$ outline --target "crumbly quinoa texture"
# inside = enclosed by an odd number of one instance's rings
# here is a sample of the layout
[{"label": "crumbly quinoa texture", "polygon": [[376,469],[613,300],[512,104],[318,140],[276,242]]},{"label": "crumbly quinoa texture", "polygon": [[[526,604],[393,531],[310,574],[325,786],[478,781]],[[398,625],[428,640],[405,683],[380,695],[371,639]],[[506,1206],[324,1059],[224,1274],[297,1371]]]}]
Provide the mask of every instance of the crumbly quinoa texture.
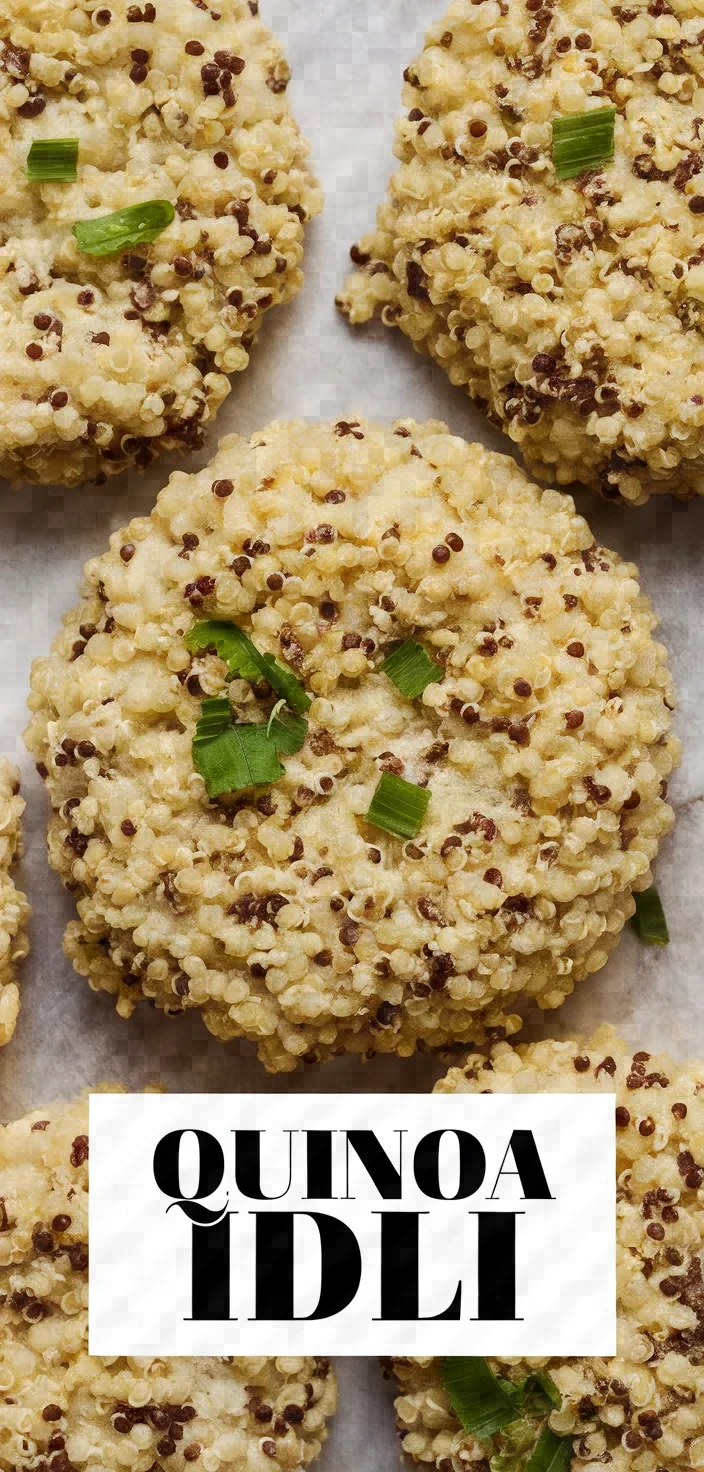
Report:
[{"label": "crumbly quinoa texture", "polygon": [[[633,567],[598,545],[568,496],[531,485],[513,461],[451,436],[442,423],[403,421],[390,430],[351,418],[331,425],[276,423],[249,439],[227,437],[211,465],[195,475],[174,474],[152,513],[112,536],[110,551],[88,563],[82,601],[67,617],[50,656],[34,664],[27,740],[50,796],[49,859],[76,895],[80,919],[68,926],[64,948],[93,988],[113,992],[125,1017],[143,996],[170,1012],[199,1007],[216,1036],[253,1038],[268,1069],[287,1069],[346,1050],[411,1053],[416,1046],[499,1038],[517,1030],[519,993],[557,1007],[579,979],[602,966],[634,904],[631,892],[650,883],[649,865],[672,818],[663,785],[679,753],[670,731],[672,692],[664,648],[652,639],[656,621]],[[313,697],[307,741],[274,786],[209,802],[190,746],[203,696],[226,693],[226,664],[214,654],[190,655],[183,639],[195,620],[209,617],[236,621],[259,647],[289,664]],[[414,842],[404,842],[368,824],[364,815],[384,771],[431,789],[428,813]],[[378,668],[394,643],[411,635],[444,665],[444,678],[411,703]],[[240,719],[266,721],[274,700],[269,689],[234,680],[228,694]]]},{"label": "crumbly quinoa texture", "polygon": [[[704,268],[704,28],[699,0],[627,0],[454,0],[444,18],[430,29],[424,50],[405,71],[405,117],[397,124],[395,152],[401,163],[377,216],[377,228],[351,250],[356,267],[338,301],[353,323],[378,315],[430,354],[519,445],[532,472],[552,482],[582,481],[610,496],[638,504],[657,490],[685,496],[704,493]],[[552,118],[615,104],[615,159],[576,178],[558,181],[551,157]]]},{"label": "crumbly quinoa texture", "polygon": [[20,1472],[79,1472],[93,1467],[134,1472],[229,1472],[289,1472],[307,1465],[317,1456],[326,1437],[326,1418],[335,1412],[335,1380],[328,1361],[309,1358],[99,1358],[88,1353],[88,1106],[86,1100],[37,1110],[0,1131],[0,1460]]},{"label": "crumbly quinoa texture", "polygon": [[24,930],[29,914],[29,907],[24,894],[17,889],[11,874],[12,867],[24,852],[21,819],[25,804],[19,793],[19,771],[7,759],[0,757],[0,1047],[8,1042],[14,1034],[20,1003],[19,990],[16,978],[16,965],[28,952],[29,946]]},{"label": "crumbly quinoa texture", "polygon": [[[161,450],[199,447],[205,426],[230,390],[229,374],[244,369],[264,311],[291,298],[301,286],[303,223],[320,209],[319,192],[305,165],[306,148],[284,95],[290,71],[279,46],[258,15],[257,0],[165,0],[133,5],[124,0],[3,0],[0,4],[0,155],[3,159],[0,195],[0,473],[15,479],[74,484],[92,476],[100,481],[130,465],[146,465]],[[175,219],[153,243],[102,258],[80,252],[71,225],[157,198],[175,206]],[[28,184],[24,165],[33,140],[59,138],[79,139],[77,180],[70,183]]]},{"label": "crumbly quinoa texture", "polygon": [[[704,1285],[701,1256],[704,1234],[704,1064],[676,1062],[670,1055],[631,1050],[608,1028],[601,1028],[591,1040],[496,1046],[488,1057],[468,1057],[465,1067],[454,1067],[435,1089],[443,1093],[614,1092],[616,1109],[618,1345],[615,1359],[574,1359],[489,1360],[493,1370],[512,1379],[523,1380],[529,1367],[546,1367],[562,1395],[562,1407],[550,1414],[549,1424],[557,1434],[573,1437],[573,1467],[609,1464],[614,1472],[638,1472],[700,1467],[704,1450],[704,1398],[701,1391],[704,1356]],[[437,1360],[401,1360],[393,1362],[401,1393],[395,1405],[404,1449],[417,1463],[436,1465],[438,1472],[486,1472],[492,1445],[464,1433],[451,1409]]]}]

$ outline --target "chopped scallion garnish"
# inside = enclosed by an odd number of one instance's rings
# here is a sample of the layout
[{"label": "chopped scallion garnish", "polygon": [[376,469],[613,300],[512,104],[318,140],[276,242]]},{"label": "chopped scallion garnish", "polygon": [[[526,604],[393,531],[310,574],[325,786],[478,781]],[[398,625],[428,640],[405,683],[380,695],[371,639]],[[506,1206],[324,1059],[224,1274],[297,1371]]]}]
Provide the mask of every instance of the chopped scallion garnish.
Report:
[{"label": "chopped scallion garnish", "polygon": [[302,714],[310,708],[311,698],[305,690],[302,684],[292,672],[285,668],[272,654],[258,655],[262,676],[267,679],[273,690],[298,714]]},{"label": "chopped scallion garnish", "polygon": [[509,1382],[497,1379],[484,1357],[452,1357],[443,1361],[443,1379],[454,1411],[465,1430],[481,1439],[489,1438],[520,1414],[516,1403],[517,1395]]},{"label": "chopped scallion garnish", "polygon": [[540,1370],[531,1372],[524,1383],[523,1391],[530,1399],[534,1398],[533,1393],[537,1393],[537,1397],[543,1399],[544,1404],[548,1407],[559,1409],[562,1404],[562,1396],[551,1376],[545,1371]]},{"label": "chopped scallion garnish", "polygon": [[31,145],[25,167],[26,177],[29,183],[55,182],[70,182],[76,179],[79,142],[77,138],[58,138],[52,139],[35,140]]},{"label": "chopped scallion garnish", "polygon": [[552,124],[552,155],[556,173],[559,179],[574,177],[611,159],[614,154],[614,128],[616,111],[614,107],[604,107],[577,114],[554,118]]},{"label": "chopped scallion garnish", "polygon": [[201,715],[198,721],[194,738],[194,745],[211,740],[221,734],[231,726],[233,722],[232,709],[228,698],[205,698],[201,704]]},{"label": "chopped scallion garnish", "polygon": [[442,1366],[443,1380],[454,1412],[466,1432],[484,1441],[496,1437],[496,1452],[489,1460],[493,1472],[568,1472],[572,1450],[572,1439],[557,1436],[548,1426],[546,1416],[561,1406],[562,1397],[550,1375],[544,1371],[531,1372],[523,1382],[514,1382],[496,1376],[483,1357],[458,1357],[445,1359]]},{"label": "chopped scallion garnish", "polygon": [[228,621],[205,620],[195,623],[184,636],[185,645],[192,653],[212,647],[228,666],[228,674],[231,678],[236,675],[255,681],[261,679],[261,670],[257,660],[257,651],[251,642],[236,625]]},{"label": "chopped scallion garnish", "polygon": [[273,708],[267,726],[267,732],[273,739],[276,749],[280,754],[289,755],[296,753],[303,746],[308,730],[308,722],[301,716],[295,714],[286,707],[286,703],[282,698]]},{"label": "chopped scallion garnish", "polygon": [[525,1472],[569,1472],[572,1456],[572,1438],[568,1436],[562,1437],[556,1435],[546,1423],[542,1428],[536,1444],[531,1455],[526,1464]]},{"label": "chopped scallion garnish", "polygon": [[422,645],[413,639],[408,639],[386,657],[380,667],[381,672],[388,676],[405,698],[414,699],[420,695],[429,684],[443,679],[444,669],[432,660]]},{"label": "chopped scallion garnish", "polygon": [[123,208],[113,213],[75,222],[72,228],[80,251],[90,255],[102,256],[116,253],[124,249],[153,241],[173,220],[175,213],[173,205],[168,200],[154,200]]},{"label": "chopped scallion garnish", "polygon": [[410,839],[416,836],[422,824],[430,799],[430,791],[385,772],[381,777],[366,815],[367,821],[379,828],[398,837]]},{"label": "chopped scallion garnish", "polygon": [[203,700],[201,717],[198,722],[192,746],[193,762],[203,779],[209,797],[272,783],[284,774],[284,769],[278,759],[275,742],[264,725],[234,724],[229,701],[221,699]]},{"label": "chopped scallion garnish", "polygon": [[654,885],[642,892],[634,894],[636,909],[632,922],[640,939],[644,944],[664,946],[669,943],[669,932],[663,906],[657,889]]},{"label": "chopped scallion garnish", "polygon": [[195,652],[213,646],[219,655],[228,665],[228,676],[233,679],[236,675],[249,680],[267,679],[275,692],[298,714],[304,714],[311,706],[311,699],[296,676],[282,665],[270,654],[262,655],[248,637],[236,624],[227,621],[205,620],[194,624],[186,635],[184,641],[188,649]]}]

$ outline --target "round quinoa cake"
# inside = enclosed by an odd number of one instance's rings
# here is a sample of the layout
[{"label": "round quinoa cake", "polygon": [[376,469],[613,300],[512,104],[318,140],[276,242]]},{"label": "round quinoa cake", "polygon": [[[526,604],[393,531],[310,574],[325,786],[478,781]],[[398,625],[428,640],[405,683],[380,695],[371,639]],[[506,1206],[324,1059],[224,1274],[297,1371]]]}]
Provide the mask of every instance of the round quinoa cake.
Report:
[{"label": "round quinoa cake", "polygon": [[0,1460],[18,1472],[79,1472],[97,1467],[134,1472],[229,1472],[293,1472],[314,1460],[326,1438],[326,1418],[335,1412],[335,1379],[328,1361],[309,1358],[99,1358],[88,1353],[88,1107],[86,1101],[53,1105],[0,1128],[0,1390]]},{"label": "round quinoa cake", "polygon": [[[4,0],[0,10],[0,474],[19,480],[76,483],[149,463],[159,451],[200,446],[204,428],[230,390],[229,374],[244,369],[264,312],[300,289],[303,223],[320,209],[320,194],[305,165],[307,149],[284,97],[290,70],[275,39],[259,17],[257,0],[163,0],[137,5],[123,0]],[[137,242],[109,255],[85,254],[71,230],[74,224],[154,201],[165,201],[174,218],[150,244]],[[48,139],[78,140],[76,178],[67,182],[29,182],[25,170],[31,144]]]},{"label": "round quinoa cake", "polygon": [[19,773],[17,768],[4,757],[0,757],[0,1046],[6,1044],[14,1033],[20,1004],[19,991],[15,973],[16,963],[27,955],[29,946],[24,929],[29,916],[29,907],[24,894],[17,889],[11,874],[14,863],[23,856],[24,848],[21,819],[25,804],[19,793]]},{"label": "round quinoa cake", "polygon": [[[398,327],[447,371],[521,448],[531,472],[552,482],[583,481],[608,497],[639,504],[655,491],[668,491],[684,497],[704,493],[704,34],[699,0],[469,0],[453,0],[446,16],[429,30],[424,50],[404,72],[406,116],[397,124],[395,152],[400,161],[376,225],[351,251],[356,266],[337,302],[355,324],[378,314],[386,325]],[[558,179],[552,156],[552,120],[606,107],[615,107],[615,156],[573,177]]]},{"label": "round quinoa cake", "polygon": [[[704,1240],[704,1065],[629,1049],[610,1028],[602,1027],[591,1039],[512,1046],[501,1042],[487,1057],[471,1056],[435,1086],[442,1093],[610,1092],[615,1093],[618,1191],[616,1216],[618,1351],[614,1359],[489,1359],[490,1366],[498,1375],[520,1383],[531,1369],[545,1368],[559,1391],[562,1406],[551,1411],[548,1424],[557,1435],[572,1438],[574,1468],[609,1463],[615,1472],[651,1472],[700,1467],[704,1450],[704,1402],[702,1376],[704,1357],[704,1284],[701,1253]],[[415,1461],[436,1466],[439,1472],[486,1472],[488,1463],[520,1470],[532,1448],[530,1440],[516,1457],[510,1428],[493,1441],[480,1441],[463,1430],[452,1410],[439,1359],[393,1361],[401,1393],[395,1406],[404,1450]]]},{"label": "round quinoa cake", "polygon": [[[49,857],[76,898],[80,918],[66,929],[65,951],[93,988],[111,992],[124,1017],[146,996],[170,1013],[197,1007],[216,1036],[253,1038],[268,1069],[280,1070],[345,1051],[412,1053],[417,1045],[501,1038],[520,1027],[519,995],[556,1008],[578,980],[602,966],[634,904],[631,891],[650,884],[649,865],[672,819],[664,785],[680,749],[670,730],[673,691],[651,604],[639,591],[635,567],[597,545],[569,496],[532,486],[512,460],[465,443],[437,422],[382,428],[354,418],[333,424],[275,423],[250,438],[227,437],[211,465],[194,475],[174,473],[151,514],[113,535],[109,552],[87,563],[82,602],[67,616],[50,655],[34,663],[27,740],[50,797]],[[274,781],[209,800],[192,746],[204,698],[225,697],[226,720],[265,725],[280,702],[268,682],[238,677],[196,626],[204,620],[239,629],[310,697],[307,735]],[[428,809],[403,838],[366,818],[378,784]],[[387,656],[410,639],[435,678],[411,700],[380,667]]]}]

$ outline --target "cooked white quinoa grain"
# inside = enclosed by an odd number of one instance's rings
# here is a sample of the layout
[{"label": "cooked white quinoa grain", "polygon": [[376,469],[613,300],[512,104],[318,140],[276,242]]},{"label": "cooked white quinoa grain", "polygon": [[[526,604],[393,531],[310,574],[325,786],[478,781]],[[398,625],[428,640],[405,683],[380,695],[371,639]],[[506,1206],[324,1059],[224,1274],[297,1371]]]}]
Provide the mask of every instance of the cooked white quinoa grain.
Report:
[{"label": "cooked white quinoa grain", "polygon": [[[118,0],[2,0],[0,7],[0,474],[19,480],[78,482],[92,475],[100,481],[130,464],[145,465],[162,449],[195,448],[230,387],[228,375],[244,368],[264,310],[293,296],[301,284],[303,222],[320,209],[320,194],[305,165],[306,149],[284,95],[290,71],[278,44],[258,15],[257,0],[162,0],[137,5]],[[153,199],[166,199],[176,207],[175,221],[152,243],[103,258],[81,253],[71,232],[72,223]],[[74,183],[28,184],[24,166],[33,139],[79,138],[78,176]]]},{"label": "cooked white quinoa grain", "polygon": [[[670,733],[672,688],[651,605],[639,592],[636,569],[596,544],[569,496],[532,486],[511,460],[451,436],[442,423],[404,421],[391,430],[353,419],[330,425],[275,423],[249,439],[228,437],[211,465],[196,475],[174,474],[151,515],[112,536],[110,552],[88,563],[82,603],[68,615],[50,657],[34,664],[27,740],[51,796],[50,860],[77,897],[80,920],[68,926],[64,948],[93,988],[113,992],[125,1017],[144,996],[171,1012],[197,1007],[216,1036],[253,1038],[271,1071],[346,1050],[412,1053],[417,1045],[502,1037],[517,1030],[519,993],[558,1007],[577,981],[603,964],[634,904],[630,890],[646,887],[659,840],[672,823],[663,788],[680,749]],[[203,695],[223,694],[227,667],[215,654],[189,655],[183,635],[202,617],[235,620],[265,650],[288,662],[314,697],[308,739],[273,787],[209,803],[190,746]],[[431,788],[428,813],[415,842],[405,843],[369,825],[363,817],[384,771]],[[410,703],[378,668],[394,640],[418,636],[445,666],[445,677]],[[239,716],[266,720],[273,697],[237,679],[228,691]]]},{"label": "cooked white quinoa grain", "polygon": [[[401,161],[372,231],[351,252],[358,268],[346,284],[338,303],[354,323],[378,314],[438,361],[455,384],[463,386],[521,448],[531,471],[553,482],[583,481],[611,496],[642,503],[652,491],[704,494],[704,132],[704,18],[699,0],[454,0],[443,20],[431,28],[423,51],[404,73],[407,116],[397,124],[395,153]],[[614,161],[575,178],[559,182],[551,158],[551,119],[613,104],[617,108]]]},{"label": "cooked white quinoa grain", "polygon": [[[610,1464],[614,1472],[638,1472],[701,1467],[704,1456],[704,1288],[701,1253],[704,1240],[704,1064],[677,1062],[666,1053],[633,1052],[608,1028],[601,1028],[590,1040],[495,1046],[488,1058],[470,1057],[435,1086],[438,1093],[614,1092],[616,1105],[618,1346],[614,1359],[489,1359],[493,1370],[521,1381],[529,1367],[546,1367],[562,1395],[562,1408],[551,1413],[549,1423],[557,1434],[573,1437],[573,1467]],[[491,1444],[464,1433],[451,1409],[437,1360],[394,1361],[401,1392],[396,1407],[404,1450],[416,1461],[437,1466],[439,1472],[486,1472]]]},{"label": "cooked white quinoa grain", "polygon": [[161,1472],[245,1472],[274,1472],[305,1467],[317,1456],[326,1437],[326,1418],[335,1411],[335,1380],[328,1361],[308,1358],[99,1358],[88,1354],[88,1107],[84,1101],[37,1110],[0,1131],[0,1460],[20,1472],[77,1472],[98,1466],[110,1472],[146,1472],[155,1467]]},{"label": "cooked white quinoa grain", "polygon": [[16,963],[28,954],[29,946],[24,929],[29,916],[29,907],[24,894],[17,889],[10,872],[14,864],[24,853],[21,819],[25,804],[19,793],[19,770],[4,757],[0,757],[0,1046],[6,1044],[14,1034],[20,1003],[15,971]]}]

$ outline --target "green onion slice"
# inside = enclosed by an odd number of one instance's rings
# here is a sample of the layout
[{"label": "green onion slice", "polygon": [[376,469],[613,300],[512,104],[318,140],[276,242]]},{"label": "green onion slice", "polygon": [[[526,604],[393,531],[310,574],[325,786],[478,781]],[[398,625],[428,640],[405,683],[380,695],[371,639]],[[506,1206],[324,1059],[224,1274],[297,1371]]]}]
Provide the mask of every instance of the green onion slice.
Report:
[{"label": "green onion slice", "polygon": [[70,182],[76,180],[79,143],[77,138],[59,138],[32,141],[25,167],[26,177],[29,183],[55,182]]},{"label": "green onion slice", "polygon": [[282,665],[271,654],[257,655],[261,663],[261,672],[278,695],[285,700],[292,710],[299,714],[303,714],[310,708],[311,698],[305,690],[302,684],[293,673]]},{"label": "green onion slice", "polygon": [[295,753],[303,746],[308,730],[308,723],[304,718],[293,713],[286,706],[286,702],[282,699],[273,708],[267,726],[267,732],[273,739],[277,752],[284,755],[290,755]]},{"label": "green onion slice", "polygon": [[552,124],[552,154],[555,170],[559,179],[574,177],[611,159],[614,154],[614,127],[616,111],[614,107],[604,107],[577,114],[554,118]]},{"label": "green onion slice", "polygon": [[663,906],[657,888],[653,885],[643,892],[634,894],[636,909],[632,922],[642,943],[650,945],[666,946],[669,942],[669,932]]},{"label": "green onion slice", "polygon": [[248,637],[235,624],[225,621],[205,620],[194,624],[185,637],[186,648],[194,652],[212,645],[216,648],[218,655],[228,663],[228,677],[238,676],[250,680],[267,679],[276,693],[299,715],[305,714],[311,704],[311,699],[296,676],[269,654],[262,655]]},{"label": "green onion slice", "polygon": [[526,1472],[569,1472],[572,1456],[572,1437],[559,1437],[545,1424],[542,1428],[534,1449],[526,1464]]},{"label": "green onion slice", "polygon": [[173,205],[168,200],[153,200],[118,210],[114,213],[75,222],[72,229],[80,251],[90,255],[100,256],[114,254],[126,248],[153,241],[173,220],[175,213]]},{"label": "green onion slice", "polygon": [[[485,1440],[512,1423],[515,1440],[523,1441],[527,1434],[530,1442],[535,1434],[529,1421],[518,1420],[525,1412],[544,1415],[561,1406],[562,1397],[550,1375],[544,1371],[531,1372],[523,1382],[517,1383],[497,1377],[483,1357],[447,1358],[443,1363],[443,1379],[454,1411],[465,1430]],[[548,1467],[536,1462],[532,1472],[548,1472]],[[534,1457],[540,1445],[540,1437],[534,1451]],[[557,1466],[549,1472],[561,1472]]]},{"label": "green onion slice", "polygon": [[198,721],[193,741],[194,746],[209,741],[222,734],[233,724],[233,715],[229,700],[225,698],[207,698],[201,702],[201,715]]},{"label": "green onion slice", "polygon": [[482,1439],[489,1438],[518,1416],[517,1399],[520,1391],[509,1382],[497,1379],[484,1357],[453,1357],[443,1361],[443,1379],[453,1410],[466,1431]]},{"label": "green onion slice", "polygon": [[381,829],[396,836],[409,839],[416,836],[422,824],[430,799],[430,791],[385,772],[381,777],[373,796],[371,804],[366,814],[367,821]]},{"label": "green onion slice", "polygon": [[546,1409],[560,1408],[562,1404],[562,1396],[551,1376],[545,1371],[540,1370],[531,1372],[526,1379],[523,1386],[523,1391],[530,1401],[535,1401]]},{"label": "green onion slice", "polygon": [[188,649],[194,652],[208,648],[212,646],[228,666],[228,676],[232,678],[237,676],[257,682],[262,678],[261,657],[255,647],[245,634],[234,624],[228,621],[206,620],[195,623],[185,636],[184,641]]},{"label": "green onion slice", "polygon": [[525,1472],[527,1462],[535,1447],[537,1435],[540,1428],[536,1423],[535,1418],[526,1416],[513,1421],[499,1431],[493,1441],[498,1448],[488,1456],[490,1472]]},{"label": "green onion slice", "polygon": [[430,683],[441,681],[444,676],[444,669],[431,659],[422,645],[413,639],[408,639],[386,657],[380,667],[381,672],[388,676],[404,697],[412,700],[419,696]]},{"label": "green onion slice", "polygon": [[[231,713],[229,724],[225,725],[223,711],[205,711],[198,723],[192,749],[194,765],[202,777],[209,797],[242,790],[250,787],[271,784],[284,774],[284,769],[278,759],[275,743],[264,725],[232,724]],[[230,703],[219,701],[203,701],[204,706],[211,706]]]}]

